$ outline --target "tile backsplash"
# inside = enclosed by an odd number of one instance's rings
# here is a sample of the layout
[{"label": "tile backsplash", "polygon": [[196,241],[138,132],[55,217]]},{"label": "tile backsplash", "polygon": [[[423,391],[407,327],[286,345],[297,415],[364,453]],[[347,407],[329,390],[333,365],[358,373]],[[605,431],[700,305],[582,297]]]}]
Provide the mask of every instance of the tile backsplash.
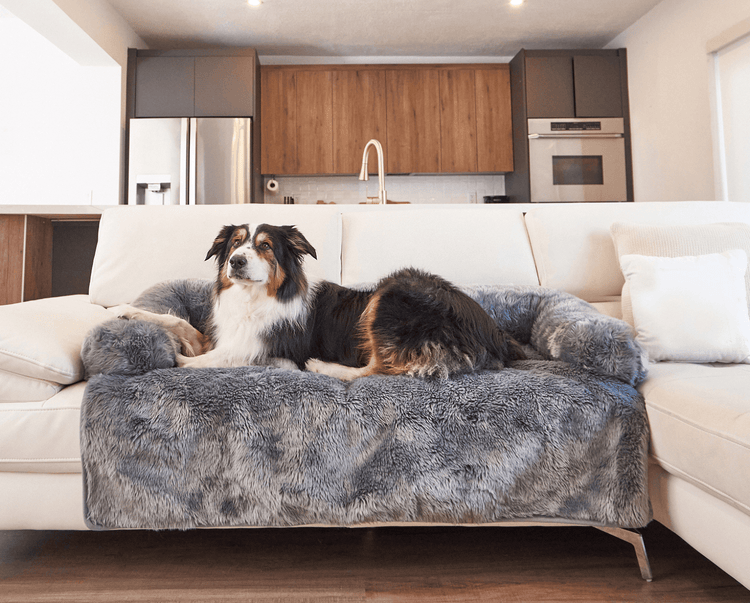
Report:
[{"label": "tile backsplash", "polygon": [[[385,188],[389,200],[397,202],[424,203],[482,203],[484,196],[504,195],[505,191],[504,175],[397,175],[385,177]],[[282,204],[285,197],[293,197],[295,204],[316,204],[319,200],[326,203],[347,204],[365,203],[368,197],[378,198],[378,179],[376,175],[371,175],[369,181],[359,181],[355,175],[350,176],[299,176],[274,178],[278,183],[278,189],[271,193],[266,186],[271,177],[264,176],[265,202]]]}]

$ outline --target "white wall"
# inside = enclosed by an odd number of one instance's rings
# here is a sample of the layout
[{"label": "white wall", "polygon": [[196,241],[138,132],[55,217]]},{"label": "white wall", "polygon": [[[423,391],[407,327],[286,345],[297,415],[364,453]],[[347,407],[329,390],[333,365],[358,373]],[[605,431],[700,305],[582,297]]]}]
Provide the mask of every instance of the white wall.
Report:
[{"label": "white wall", "polygon": [[26,205],[81,204],[117,204],[121,198],[122,167],[120,159],[123,150],[125,82],[128,46],[146,47],[104,0],[90,0],[84,3],[72,0],[0,0],[0,163],[0,204]]},{"label": "white wall", "polygon": [[635,201],[671,200],[711,200],[720,198],[714,158],[714,132],[711,107],[712,95],[711,58],[707,49],[709,42],[750,17],[750,2],[742,0],[663,0],[660,4],[612,41],[607,47],[614,48],[627,47],[628,61]]}]

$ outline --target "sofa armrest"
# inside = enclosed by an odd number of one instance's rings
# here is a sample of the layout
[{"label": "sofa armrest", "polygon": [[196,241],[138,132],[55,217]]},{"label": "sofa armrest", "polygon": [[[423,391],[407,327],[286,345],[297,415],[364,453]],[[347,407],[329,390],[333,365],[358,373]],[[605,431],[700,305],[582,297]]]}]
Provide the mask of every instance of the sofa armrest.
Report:
[{"label": "sofa armrest", "polygon": [[83,378],[83,367],[80,356],[82,344],[88,332],[99,323],[112,318],[112,314],[101,306],[91,304],[87,295],[73,295],[64,297],[50,298],[0,306],[0,382],[4,375],[12,375],[64,385],[75,383]]}]

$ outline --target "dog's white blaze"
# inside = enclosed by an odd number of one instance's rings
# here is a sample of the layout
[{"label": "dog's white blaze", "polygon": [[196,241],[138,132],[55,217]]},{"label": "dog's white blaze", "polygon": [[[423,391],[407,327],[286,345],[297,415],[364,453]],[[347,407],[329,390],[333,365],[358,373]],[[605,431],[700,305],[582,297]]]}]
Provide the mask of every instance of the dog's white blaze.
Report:
[{"label": "dog's white blaze", "polygon": [[[232,257],[244,257],[247,261],[246,273],[251,281],[258,283],[265,284],[269,281],[270,275],[270,266],[267,261],[261,258],[251,244],[247,243],[233,251],[229,259],[230,263]],[[234,273],[231,264],[228,272],[228,276],[232,277]]]}]

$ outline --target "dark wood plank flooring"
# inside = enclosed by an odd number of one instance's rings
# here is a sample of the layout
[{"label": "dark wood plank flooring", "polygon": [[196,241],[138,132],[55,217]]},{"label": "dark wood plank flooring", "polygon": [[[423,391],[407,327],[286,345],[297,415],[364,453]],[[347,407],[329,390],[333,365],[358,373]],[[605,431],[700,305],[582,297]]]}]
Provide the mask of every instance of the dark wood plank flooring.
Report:
[{"label": "dark wood plank flooring", "polygon": [[75,602],[217,601],[304,602],[498,601],[507,602],[667,602],[672,603],[749,602],[750,592],[662,526],[654,522],[644,532],[655,580],[650,583],[641,580],[633,547],[593,528],[563,527],[535,528],[426,528],[205,530],[186,532],[47,532],[13,531],[0,532],[0,602],[68,601]]}]

